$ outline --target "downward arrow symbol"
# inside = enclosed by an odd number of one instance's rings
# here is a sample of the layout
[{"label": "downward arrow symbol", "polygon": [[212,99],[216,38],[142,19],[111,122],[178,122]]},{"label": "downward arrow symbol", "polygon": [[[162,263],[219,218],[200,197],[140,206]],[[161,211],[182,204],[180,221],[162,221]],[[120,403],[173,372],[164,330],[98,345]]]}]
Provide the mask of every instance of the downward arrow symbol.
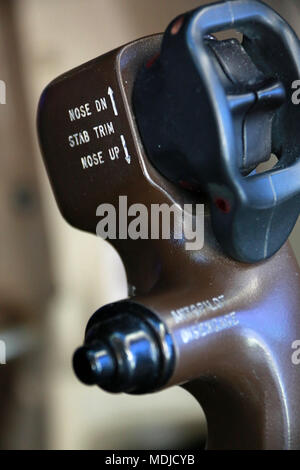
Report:
[{"label": "downward arrow symbol", "polygon": [[125,159],[129,165],[131,162],[131,158],[128,151],[126,141],[124,136],[122,134],[121,137],[120,135],[121,139],[121,140],[123,147],[125,155]]}]

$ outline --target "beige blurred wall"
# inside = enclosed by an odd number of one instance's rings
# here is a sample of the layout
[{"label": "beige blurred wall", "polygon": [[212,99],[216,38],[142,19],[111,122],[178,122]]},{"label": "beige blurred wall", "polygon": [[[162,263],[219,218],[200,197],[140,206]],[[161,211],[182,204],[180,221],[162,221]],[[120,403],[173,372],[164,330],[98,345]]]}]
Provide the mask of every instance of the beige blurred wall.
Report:
[{"label": "beige blurred wall", "polygon": [[[103,304],[126,296],[126,282],[124,270],[118,256],[109,245],[93,236],[75,230],[67,225],[58,212],[40,156],[36,140],[35,117],[38,100],[42,90],[48,82],[63,72],[120,45],[138,37],[164,30],[171,19],[179,13],[198,6],[201,2],[192,0],[16,0],[17,8],[19,37],[21,46],[32,134],[35,140],[35,155],[39,168],[44,208],[49,236],[56,290],[45,325],[45,339],[47,343],[47,371],[45,375],[48,409],[47,414],[48,448],[89,448],[122,447],[121,441],[138,439],[135,430],[145,437],[149,445],[171,439],[175,440],[188,423],[192,436],[195,428],[203,423],[200,410],[193,400],[178,388],[152,396],[141,397],[111,396],[93,388],[89,389],[78,383],[74,377],[70,365],[70,360],[73,350],[81,341],[86,322],[93,311]],[[288,16],[300,32],[299,12],[293,1],[277,2],[277,7],[288,10]],[[300,258],[299,225],[291,238]]]}]

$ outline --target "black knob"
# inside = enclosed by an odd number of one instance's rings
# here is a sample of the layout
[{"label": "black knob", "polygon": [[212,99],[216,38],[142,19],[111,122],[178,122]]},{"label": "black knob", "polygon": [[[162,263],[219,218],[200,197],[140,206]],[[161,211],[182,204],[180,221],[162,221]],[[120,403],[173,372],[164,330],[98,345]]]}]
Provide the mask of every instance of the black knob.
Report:
[{"label": "black knob", "polygon": [[108,305],[98,310],[90,320],[87,326],[84,345],[76,350],[73,359],[73,368],[79,380],[88,385],[97,385],[105,390],[110,392],[147,393],[163,386],[167,381],[173,371],[174,355],[172,340],[164,324],[150,311],[144,307],[129,301],[124,301]]},{"label": "black knob", "polygon": [[[290,96],[292,83],[300,73],[300,51],[299,40],[288,24],[271,9],[258,1],[248,0],[234,0],[207,5],[181,16],[170,24],[163,37],[160,53],[141,67],[136,79],[133,92],[133,102],[137,124],[148,157],[161,174],[174,183],[198,193],[198,199],[204,192],[209,198],[214,232],[220,244],[228,255],[242,262],[253,263],[264,260],[276,253],[286,241],[298,218],[300,194],[300,139],[297,127],[299,121],[300,107],[294,105]],[[242,44],[236,39],[218,41],[211,34],[228,28],[244,33]],[[269,160],[272,152],[279,160],[275,167],[262,173],[256,171],[258,164]]]},{"label": "black knob", "polygon": [[88,346],[82,346],[75,351],[73,359],[73,364],[74,370],[79,380],[88,385],[92,385],[96,384],[104,387],[109,384],[115,375],[117,365],[111,352],[107,349],[103,343],[95,341],[95,342]]}]

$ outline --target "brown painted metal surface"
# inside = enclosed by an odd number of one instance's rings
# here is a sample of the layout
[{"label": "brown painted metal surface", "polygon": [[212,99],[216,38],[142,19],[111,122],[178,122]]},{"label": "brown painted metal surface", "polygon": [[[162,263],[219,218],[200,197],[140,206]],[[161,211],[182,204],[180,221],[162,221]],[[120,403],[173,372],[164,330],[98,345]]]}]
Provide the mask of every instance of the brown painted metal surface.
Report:
[{"label": "brown painted metal surface", "polygon": [[[123,258],[130,286],[134,286],[135,301],[149,307],[163,320],[172,335],[176,350],[176,363],[173,375],[167,386],[181,384],[193,394],[204,408],[208,423],[208,449],[300,449],[299,399],[300,387],[300,368],[292,364],[292,343],[300,337],[299,307],[300,303],[299,270],[288,244],[269,261],[258,265],[245,265],[235,262],[224,255],[215,239],[210,226],[210,215],[205,213],[205,245],[201,251],[186,251],[182,240],[110,240]],[[45,158],[50,178],[63,215],[75,227],[95,233],[98,220],[96,209],[100,203],[109,203],[118,208],[120,194],[127,197],[127,205],[142,203],[148,207],[152,204],[175,203],[178,211],[182,211],[183,203],[204,203],[201,197],[177,188],[163,178],[149,163],[140,140],[131,105],[131,96],[134,79],[140,65],[154,56],[159,49],[161,36],[154,36],[136,42],[104,56],[57,79],[46,91],[47,105],[40,114],[41,146],[53,159]],[[113,90],[118,116],[114,112],[112,106],[95,113],[93,106],[95,100],[106,95],[109,87]],[[90,103],[92,115],[71,123],[67,111],[83,103]],[[87,129],[90,140],[82,145],[70,147],[67,137]],[[98,140],[92,128],[108,122],[113,122],[114,132]],[[102,150],[103,163],[84,168],[82,158]],[[125,136],[131,163],[127,163],[120,141],[120,135]],[[120,149],[119,159],[108,159],[108,149],[116,146]],[[49,132],[48,124],[51,119],[56,121]],[[56,100],[50,100],[53,92]]]}]

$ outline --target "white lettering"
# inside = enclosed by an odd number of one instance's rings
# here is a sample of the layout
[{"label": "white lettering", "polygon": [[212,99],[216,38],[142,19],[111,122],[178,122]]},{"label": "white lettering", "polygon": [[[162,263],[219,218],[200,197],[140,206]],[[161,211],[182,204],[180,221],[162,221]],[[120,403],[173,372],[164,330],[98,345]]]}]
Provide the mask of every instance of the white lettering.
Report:
[{"label": "white lettering", "polygon": [[99,139],[110,135],[115,133],[114,127],[112,122],[109,122],[96,126],[93,128],[96,135],[96,138]]},{"label": "white lettering", "polygon": [[106,110],[108,106],[107,105],[106,98],[100,98],[99,100],[95,100],[95,105],[97,112],[100,112]]},{"label": "white lettering", "polygon": [[85,130],[80,132],[69,136],[68,138],[70,147],[73,148],[76,146],[78,146],[89,142],[90,141],[90,137],[88,131]]},{"label": "white lettering", "polygon": [[81,158],[81,161],[83,169],[86,169],[103,164],[104,162],[103,158],[102,151],[98,151],[100,152],[94,153],[92,154]]},{"label": "white lettering", "polygon": [[84,118],[92,115],[91,110],[90,112],[90,107],[89,103],[85,103],[87,104],[81,105],[72,109],[69,109],[69,117],[71,122],[76,121],[74,120],[79,120],[82,118]]}]

